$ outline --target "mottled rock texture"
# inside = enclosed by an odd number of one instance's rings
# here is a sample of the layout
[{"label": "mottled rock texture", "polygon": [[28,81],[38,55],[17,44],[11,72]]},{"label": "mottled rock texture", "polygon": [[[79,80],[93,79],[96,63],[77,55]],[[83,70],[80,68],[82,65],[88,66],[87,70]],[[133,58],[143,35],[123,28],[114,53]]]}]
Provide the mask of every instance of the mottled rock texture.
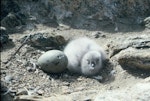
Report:
[{"label": "mottled rock texture", "polygon": [[119,57],[118,61],[123,67],[136,68],[145,69],[149,69],[150,71],[150,57],[149,52],[150,54],[150,49],[145,49],[143,50],[130,48],[128,49],[127,49],[119,53]]},{"label": "mottled rock texture", "polygon": [[[148,0],[70,0],[30,0],[26,1],[14,0],[2,0],[1,5],[1,14],[2,12],[1,20],[2,26],[10,28],[25,24],[28,22],[40,23],[44,23],[57,22],[58,24],[64,22],[62,23],[66,23],[75,27],[77,27],[82,23],[87,26],[90,24],[85,21],[88,19],[103,21],[107,19],[108,19],[117,25],[116,23],[140,24],[142,23],[144,18],[150,15],[150,1]],[[122,20],[120,22],[120,18],[128,18],[129,22]]]}]

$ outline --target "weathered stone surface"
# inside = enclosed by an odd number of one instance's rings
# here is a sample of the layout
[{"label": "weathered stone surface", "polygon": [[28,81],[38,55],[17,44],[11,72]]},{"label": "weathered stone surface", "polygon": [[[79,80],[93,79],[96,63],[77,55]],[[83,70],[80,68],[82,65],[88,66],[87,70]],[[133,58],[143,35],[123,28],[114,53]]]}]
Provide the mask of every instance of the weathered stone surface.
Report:
[{"label": "weathered stone surface", "polygon": [[33,47],[35,47],[42,50],[47,51],[53,49],[62,49],[62,48],[66,43],[66,41],[64,37],[60,35],[51,35],[53,34],[49,35],[49,33],[43,33],[37,32],[39,33],[36,33],[32,35],[25,36],[21,39],[21,43],[24,43],[22,42],[26,41],[26,44],[31,45]]},{"label": "weathered stone surface", "polygon": [[131,36],[126,38],[127,39],[121,38],[119,38],[112,42],[108,45],[109,51],[109,56],[111,57],[115,55],[120,52],[120,51],[125,49],[129,47],[132,47],[138,49],[149,49],[150,47],[150,39],[149,41],[150,37],[150,34],[146,34],[148,35],[135,36]]},{"label": "weathered stone surface", "polygon": [[[68,24],[77,27],[87,26],[87,28],[92,27],[97,25],[93,24],[98,22],[97,21],[93,23],[92,21],[89,23],[88,19],[103,21],[106,21],[107,18],[107,25],[111,24],[109,23],[110,21],[114,23],[114,25],[120,27],[116,24],[122,23],[126,24],[126,21],[124,21],[117,18],[122,18],[126,17],[130,20],[129,23],[131,25],[138,24],[144,20],[141,19],[143,19],[148,16],[149,16],[150,12],[149,13],[150,5],[149,7],[150,1],[148,0],[144,0],[140,1],[134,0],[125,0],[127,1],[121,0],[93,0],[71,0],[73,1],[67,0],[59,0],[55,1],[51,0],[39,0],[35,1],[35,0],[26,1],[22,1],[16,0],[17,1],[9,0],[2,0],[1,7],[2,5],[2,14],[1,23],[6,27],[11,27],[21,25],[26,22],[39,23],[49,23],[54,22],[58,24],[59,24],[63,21]],[[31,21],[32,18],[35,18],[34,22],[33,20]],[[11,13],[12,11],[11,16],[10,15],[10,11]]]},{"label": "weathered stone surface", "polygon": [[16,14],[12,12],[9,12],[11,13],[7,13],[9,14],[1,20],[1,25],[5,27],[10,30],[12,30],[14,28],[25,24],[24,15],[22,14]]},{"label": "weathered stone surface", "polygon": [[93,101],[95,96],[98,92],[97,90],[86,90],[88,91],[83,91],[75,92],[70,94],[64,95],[57,95],[49,97],[44,97],[46,98],[39,96],[29,96],[27,95],[17,96],[14,101],[30,100],[37,101]]},{"label": "weathered stone surface", "polygon": [[94,101],[149,101],[150,97],[150,82],[146,82],[148,83],[139,83],[131,87],[125,88],[126,89],[114,90],[110,91],[102,92],[99,93]]},{"label": "weathered stone surface", "polygon": [[148,17],[144,19],[145,27],[149,29],[150,29],[150,17]]},{"label": "weathered stone surface", "polygon": [[61,95],[57,94],[58,95],[48,97],[34,96],[25,95],[17,96],[16,97],[14,101],[30,100],[39,101],[67,101],[65,100],[70,101],[121,101],[119,100],[124,101],[149,101],[150,97],[150,82],[148,81],[143,81],[141,82],[136,84],[132,86],[116,90],[109,90],[105,91],[101,90],[102,91],[94,90],[90,90],[74,92],[70,94],[65,94]]},{"label": "weathered stone surface", "polygon": [[128,48],[130,49],[126,49],[122,51],[118,54],[118,61],[121,66],[133,68],[148,69],[150,70],[150,49],[140,49]]}]

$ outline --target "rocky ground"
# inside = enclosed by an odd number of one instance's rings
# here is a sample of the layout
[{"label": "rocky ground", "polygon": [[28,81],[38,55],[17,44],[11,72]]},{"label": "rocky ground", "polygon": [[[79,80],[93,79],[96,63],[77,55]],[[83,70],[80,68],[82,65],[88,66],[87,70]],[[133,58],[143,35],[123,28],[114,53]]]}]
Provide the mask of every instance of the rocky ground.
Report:
[{"label": "rocky ground", "polygon": [[[36,0],[23,1],[15,0],[2,0],[2,4],[1,30],[0,44],[1,50],[1,69],[0,73],[1,77],[1,101],[13,101],[11,100],[19,101],[128,101],[149,101],[150,97],[150,29],[149,4],[149,0],[138,1],[136,0],[98,0],[89,1],[85,0],[73,0],[71,3],[70,0],[57,0],[58,2],[51,0]],[[69,40],[85,36],[91,38],[104,48],[107,53],[108,57],[104,67],[96,77],[87,77],[77,74],[73,74],[66,70],[64,72],[55,74],[43,72],[37,64],[38,58],[45,52],[52,49],[63,50]]]},{"label": "rocky ground", "polygon": [[[99,92],[101,92],[103,97],[99,99],[108,101],[107,95],[112,92],[117,94],[122,97],[119,99],[124,99],[131,95],[127,95],[124,90],[134,87],[137,83],[141,83],[145,81],[150,75],[149,71],[145,70],[146,65],[149,70],[150,66],[149,45],[150,34],[149,30],[143,30],[138,32],[132,31],[134,32],[122,32],[110,33],[102,31],[93,31],[80,29],[76,29],[63,27],[54,28],[41,25],[37,25],[37,30],[33,31],[28,30],[21,33],[16,33],[8,35],[13,41],[4,45],[1,51],[1,78],[2,98],[4,101],[7,97],[9,101],[14,97],[17,101],[25,99],[36,100],[40,99],[41,100],[45,99],[46,101],[47,97],[51,97],[48,100],[55,99],[61,100],[70,99],[70,101],[75,100],[87,101],[95,99]],[[29,34],[33,35],[37,33],[43,33],[43,35],[48,35],[52,36],[55,32],[55,36],[60,35],[66,40],[78,37],[86,36],[94,40],[106,50],[109,58],[109,61],[99,74],[97,77],[93,78],[85,77],[81,75],[72,74],[67,70],[60,74],[49,74],[45,73],[36,66],[37,60],[45,50],[42,50],[39,48],[31,46],[29,43],[24,45],[14,56],[13,55],[21,45],[21,40],[23,40],[25,36],[29,35]],[[148,101],[149,96],[150,93],[143,95],[143,92],[141,96],[146,96],[144,101]],[[125,65],[118,60],[125,61],[129,59],[133,62],[126,62]],[[137,63],[141,69],[135,69]],[[138,54],[135,54],[135,51],[132,51],[132,48],[137,51]],[[123,95],[121,95],[117,93],[123,92]],[[125,54],[120,54],[126,50]],[[138,99],[135,94],[134,99]],[[112,95],[112,99],[113,98],[117,97]],[[12,56],[14,57],[10,60],[9,59]],[[62,48],[58,48],[61,50]],[[133,91],[131,88],[131,92]],[[127,51],[130,50],[130,52]]]}]

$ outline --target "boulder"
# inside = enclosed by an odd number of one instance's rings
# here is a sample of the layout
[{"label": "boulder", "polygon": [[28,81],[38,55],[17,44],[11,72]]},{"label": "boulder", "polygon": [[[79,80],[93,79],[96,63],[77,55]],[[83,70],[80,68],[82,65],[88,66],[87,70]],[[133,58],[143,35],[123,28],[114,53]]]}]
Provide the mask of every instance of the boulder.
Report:
[{"label": "boulder", "polygon": [[120,38],[118,37],[119,38],[114,40],[116,41],[113,41],[108,44],[109,52],[109,56],[112,57],[114,56],[123,50],[124,50],[130,47],[137,49],[149,49],[150,47],[150,42],[149,38],[150,40],[150,35],[143,35],[139,36],[135,35],[136,36],[132,36],[124,38]]},{"label": "boulder", "polygon": [[52,33],[42,32],[38,32],[32,35],[27,35],[23,37],[22,38],[20,41],[22,44],[25,40],[27,44],[33,47],[37,48],[41,50],[47,51],[53,49],[62,49],[62,48],[66,43],[66,41],[64,37],[60,35],[52,35]]},{"label": "boulder", "polygon": [[118,61],[121,66],[125,67],[134,68],[138,68],[146,70],[144,69],[146,69],[150,70],[150,49],[140,49],[128,48],[128,49],[121,51],[118,55]]}]

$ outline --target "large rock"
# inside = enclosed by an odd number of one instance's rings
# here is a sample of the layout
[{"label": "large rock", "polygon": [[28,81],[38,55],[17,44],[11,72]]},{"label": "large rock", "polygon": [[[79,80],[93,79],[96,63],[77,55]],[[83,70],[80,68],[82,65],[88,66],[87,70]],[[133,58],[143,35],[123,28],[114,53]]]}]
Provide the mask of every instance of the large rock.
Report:
[{"label": "large rock", "polygon": [[[82,25],[79,27],[87,26],[87,28],[92,27],[96,24],[99,22],[97,20],[104,21],[108,20],[117,23],[122,23],[126,24],[126,20],[125,23],[123,20],[121,21],[115,19],[119,18],[123,18],[127,17],[130,20],[128,25],[132,25],[140,23],[144,17],[149,16],[150,12],[149,13],[150,5],[149,7],[150,1],[148,0],[138,0],[140,1],[134,0],[91,0],[71,0],[73,1],[67,0],[56,0],[58,1],[52,0],[35,0],[23,1],[15,0],[17,1],[9,0],[2,0],[1,4],[2,12],[2,16],[1,20],[2,24],[3,24],[8,27],[18,26],[19,25],[23,23],[21,22],[27,22],[31,18],[35,18],[34,24],[35,23],[43,23],[58,22],[62,20],[63,20],[68,23],[67,24],[75,26],[76,26],[80,24]],[[25,19],[22,16],[19,20],[17,14],[19,14],[20,13],[26,16]],[[90,22],[89,23],[88,19],[96,20],[94,23],[90,20]],[[14,14],[10,16],[10,12],[14,13]],[[109,21],[107,25],[110,24]]]},{"label": "large rock", "polygon": [[126,49],[122,51],[118,54],[118,61],[120,65],[124,67],[136,68],[145,69],[149,69],[150,71],[150,49],[139,49],[129,48],[127,49]]},{"label": "large rock", "polygon": [[24,24],[25,24],[25,23],[24,19],[23,14],[17,14],[10,12],[12,13],[8,13],[8,15],[1,20],[1,25],[7,28],[7,29],[14,28],[18,26],[20,26]]},{"label": "large rock", "polygon": [[33,47],[46,51],[53,49],[59,49],[59,50],[63,48],[63,47],[66,43],[66,41],[64,37],[60,35],[52,35],[52,33],[44,32],[37,32],[37,33],[30,35],[24,36],[20,41],[22,44],[25,40],[27,44]]},{"label": "large rock", "polygon": [[94,101],[149,101],[150,97],[150,82],[146,82],[148,83],[139,83],[133,86],[134,87],[129,87],[124,89],[114,90],[111,91],[111,90],[105,92],[101,92],[99,93]]},{"label": "large rock", "polygon": [[140,36],[139,35],[137,36],[138,35],[128,37],[120,38],[119,37],[114,40],[116,41],[111,42],[108,44],[109,52],[109,56],[112,57],[119,53],[121,51],[126,49],[130,47],[132,47],[136,49],[149,49],[150,47],[150,39],[149,41],[150,37],[150,34],[145,34],[144,36],[144,34]]},{"label": "large rock", "polygon": [[135,36],[137,35],[129,37],[119,38],[112,42],[108,45],[109,47],[109,56],[112,57],[114,56],[118,58],[118,61],[121,66],[127,68],[125,67],[135,68],[146,69],[150,69],[150,54],[149,56],[150,50],[150,36],[148,33],[147,35]]}]

